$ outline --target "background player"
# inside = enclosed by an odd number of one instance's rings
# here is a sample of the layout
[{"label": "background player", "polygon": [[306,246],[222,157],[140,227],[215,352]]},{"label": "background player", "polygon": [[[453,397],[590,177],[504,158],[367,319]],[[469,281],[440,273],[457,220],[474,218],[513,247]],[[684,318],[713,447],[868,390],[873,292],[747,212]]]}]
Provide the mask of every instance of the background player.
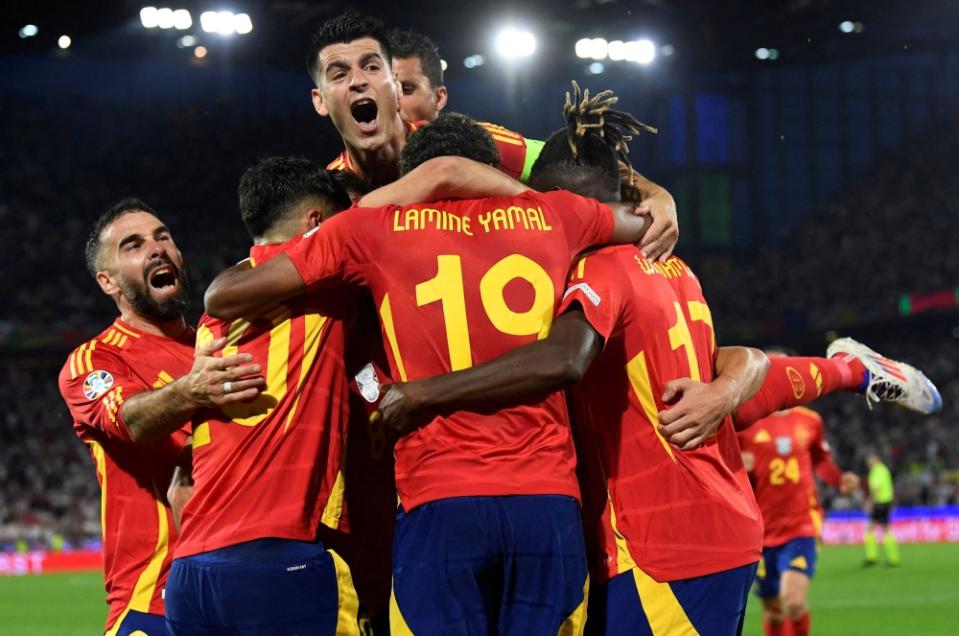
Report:
[{"label": "background player", "polygon": [[446,105],[448,96],[443,79],[442,61],[436,44],[427,36],[411,30],[394,29],[389,32],[389,45],[392,56],[392,69],[399,86],[399,104],[401,117],[408,122],[434,121]]},{"label": "background player", "polygon": [[[229,276],[207,290],[211,312],[217,303],[233,314],[303,290],[303,285],[348,280],[369,285],[377,304],[394,375],[401,378],[419,377],[465,366],[537,337],[548,326],[572,253],[589,243],[638,238],[643,222],[620,205],[615,218],[606,207],[561,191],[535,195],[516,182],[516,196],[353,211],[331,220],[285,260]],[[396,476],[400,499],[393,559],[395,605],[391,611],[391,628],[401,634],[408,628],[429,633],[441,629],[535,633],[555,632],[565,623],[576,632],[582,624],[586,573],[571,440],[561,397],[484,415],[442,417],[396,444]],[[485,130],[462,117],[444,117],[422,128],[404,148],[404,165],[411,166],[432,157],[430,149],[448,147],[450,137],[461,141],[458,147],[495,166],[495,147]],[[506,287],[517,277],[530,285]]]},{"label": "background player", "polygon": [[177,529],[165,494],[187,438],[186,424],[198,408],[232,403],[257,396],[264,381],[246,354],[212,358],[213,353],[226,343],[219,340],[199,349],[194,360],[194,332],[183,319],[188,296],[183,260],[170,232],[149,205],[136,199],[125,199],[109,209],[95,222],[86,246],[87,267],[103,292],[113,299],[120,314],[113,324],[92,340],[83,344],[70,355],[59,376],[60,391],[70,410],[77,436],[90,447],[101,488],[101,519],[105,554],[104,573],[109,609],[105,628],[108,634],[145,633],[149,635],[165,633],[163,595]]},{"label": "background player", "polygon": [[[311,92],[314,109],[322,116],[329,117],[343,140],[344,150],[327,168],[353,171],[377,186],[392,182],[399,173],[398,159],[408,136],[418,125],[403,121],[400,115],[396,81],[391,72],[392,57],[387,32],[378,19],[353,13],[345,13],[322,24],[315,33],[307,60],[308,71],[316,86]],[[653,221],[643,240],[642,247],[650,258],[664,260],[672,251],[678,238],[678,226],[674,201],[666,190],[638,175],[633,184],[642,194],[644,208],[651,214]],[[515,178],[525,181],[542,145],[497,125],[483,123],[499,148],[501,170]]]},{"label": "background player", "polygon": [[870,514],[864,535],[865,555],[864,565],[868,567],[876,564],[878,560],[878,547],[875,532],[878,525],[883,531],[885,552],[887,564],[891,566],[897,566],[901,563],[897,541],[890,527],[889,519],[894,497],[894,487],[891,473],[877,452],[873,451],[867,456],[866,460],[869,470],[867,480],[869,492]]}]

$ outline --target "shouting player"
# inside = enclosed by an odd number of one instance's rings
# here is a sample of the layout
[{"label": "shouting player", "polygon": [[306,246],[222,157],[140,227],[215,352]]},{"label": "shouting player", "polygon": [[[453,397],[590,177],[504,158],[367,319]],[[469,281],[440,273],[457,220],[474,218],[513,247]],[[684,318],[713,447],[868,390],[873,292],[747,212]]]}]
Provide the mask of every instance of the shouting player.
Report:
[{"label": "shouting player", "polygon": [[87,267],[104,293],[113,298],[120,315],[102,334],[80,346],[70,355],[59,376],[60,391],[73,417],[76,435],[91,448],[101,489],[101,520],[105,555],[104,572],[109,609],[105,629],[108,634],[165,634],[163,594],[177,531],[166,493],[188,437],[186,426],[194,412],[203,407],[231,404],[256,397],[264,381],[248,354],[211,357],[225,342],[211,342],[198,349],[194,359],[194,332],[183,319],[188,297],[183,260],[171,234],[147,203],[129,198],[113,206],[96,220],[86,246]]},{"label": "shouting player", "polygon": [[[619,634],[735,634],[739,630],[761,547],[762,529],[759,512],[743,468],[729,412],[758,388],[768,362],[757,350],[716,348],[710,313],[693,272],[675,256],[662,265],[651,262],[635,246],[617,246],[588,253],[574,265],[558,315],[547,338],[472,369],[391,388],[380,407],[385,418],[407,421],[420,411],[444,413],[513,403],[581,382],[572,389],[592,584],[587,632]],[[615,200],[622,196],[617,162],[626,160],[625,142],[640,126],[628,115],[607,109],[616,100],[607,93],[581,100],[576,86],[576,99],[566,101],[567,127],[550,137],[531,175],[531,184],[544,190],[565,186],[583,194]],[[718,395],[727,417],[705,446],[682,452],[668,444],[658,430],[660,415],[675,394]],[[726,367],[718,380],[712,382],[717,365]]]},{"label": "shouting player", "polygon": [[443,79],[442,61],[436,44],[427,36],[411,30],[394,29],[389,32],[389,47],[392,54],[392,69],[399,86],[399,104],[401,117],[408,122],[434,121],[446,105],[448,96]]},{"label": "shouting player", "polygon": [[[315,86],[311,94],[315,110],[323,117],[329,117],[343,140],[344,150],[327,168],[353,171],[377,186],[394,180],[399,173],[399,156],[409,135],[418,128],[419,123],[405,122],[400,115],[396,81],[392,72],[392,54],[386,29],[378,19],[353,13],[346,13],[322,24],[315,33],[307,60],[307,68]],[[650,258],[664,260],[672,251],[678,238],[675,204],[670,194],[657,185],[637,175],[635,186],[643,195],[643,205],[651,214],[653,222],[643,239],[642,247]],[[531,140],[495,124],[483,123],[497,144],[500,157],[499,168],[514,178],[526,180],[542,146],[542,142]]]},{"label": "shouting player", "polygon": [[[348,283],[368,286],[374,296],[393,375],[405,381],[471,366],[547,333],[573,255],[592,244],[638,239],[645,220],[620,203],[611,208],[560,190],[540,195],[513,181],[513,196],[352,210],[333,219],[289,253],[253,270],[234,270],[218,278],[207,292],[208,311],[234,317],[313,288]],[[556,633],[564,623],[569,630],[581,626],[585,607],[586,570],[572,440],[560,394],[503,410],[441,416],[396,444],[396,482],[400,497],[393,557],[394,593],[390,627],[396,632]],[[459,150],[491,166],[497,163],[496,147],[486,130],[462,116],[444,116],[413,135],[403,152],[404,167],[413,168],[456,139]]]},{"label": "shouting player", "polygon": [[[199,324],[198,345],[225,337],[228,351],[243,349],[266,363],[267,388],[256,400],[200,413],[193,418],[193,495],[183,511],[181,532],[167,590],[167,625],[172,634],[255,633],[358,634],[358,605],[349,570],[341,557],[316,540],[320,524],[336,529],[343,505],[346,408],[346,375],[343,356],[345,336],[355,312],[355,299],[349,294],[319,298],[309,295],[249,321],[226,322],[204,317]],[[307,160],[274,158],[262,161],[244,174],[239,185],[241,216],[254,241],[250,251],[250,263],[257,267],[296,244],[304,233],[316,227],[331,214],[351,206],[347,193]]]}]

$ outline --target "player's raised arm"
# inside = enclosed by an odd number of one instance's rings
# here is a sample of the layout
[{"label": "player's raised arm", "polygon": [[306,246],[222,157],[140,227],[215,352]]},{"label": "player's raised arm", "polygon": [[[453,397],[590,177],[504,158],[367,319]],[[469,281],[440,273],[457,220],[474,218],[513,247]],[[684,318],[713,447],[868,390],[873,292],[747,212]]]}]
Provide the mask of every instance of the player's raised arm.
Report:
[{"label": "player's raised arm", "polygon": [[547,338],[512,350],[488,362],[462,370],[416,381],[390,386],[378,408],[385,424],[405,433],[415,427],[419,415],[432,412],[447,413],[459,410],[476,410],[510,406],[542,399],[552,393],[577,383],[583,376],[594,358],[602,349],[603,339],[592,327],[581,310],[573,309],[557,318]]},{"label": "player's raised arm", "polygon": [[725,418],[758,391],[769,368],[769,360],[763,352],[757,349],[745,347],[719,347],[716,357],[716,378],[710,383],[703,383],[685,377],[667,383],[662,398],[666,404],[678,398],[676,403],[660,413],[660,432],[666,440],[683,450],[688,450],[699,446],[711,437]]},{"label": "player's raised arm", "polygon": [[397,181],[379,188],[362,197],[358,204],[363,207],[379,207],[392,204],[403,205],[424,201],[430,201],[515,195],[527,190],[526,186],[493,167],[462,157],[444,156],[427,160],[404,175]]},{"label": "player's raised arm", "polygon": [[207,290],[204,297],[205,310],[209,315],[222,320],[232,320],[244,316],[250,316],[258,314],[306,291],[306,285],[289,257],[284,252],[259,266],[250,268],[247,263],[241,263],[225,270],[216,277]]}]

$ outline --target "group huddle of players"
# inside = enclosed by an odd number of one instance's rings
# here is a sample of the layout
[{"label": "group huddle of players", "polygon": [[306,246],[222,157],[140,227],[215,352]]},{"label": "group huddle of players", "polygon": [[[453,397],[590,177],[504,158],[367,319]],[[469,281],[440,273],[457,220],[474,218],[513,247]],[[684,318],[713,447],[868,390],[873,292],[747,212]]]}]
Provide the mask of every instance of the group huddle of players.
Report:
[{"label": "group huddle of players", "polygon": [[851,491],[858,483],[831,463],[819,416],[798,406],[835,391],[853,391],[929,413],[939,408],[939,394],[922,374],[848,339],[836,341],[824,358],[770,357],[755,349],[717,346],[710,311],[693,270],[671,252],[679,234],[671,196],[633,171],[625,144],[648,127],[616,109],[612,94],[567,93],[562,127],[543,143],[455,113],[438,116],[447,98],[435,45],[411,32],[388,33],[375,18],[346,13],[319,26],[308,59],[315,110],[335,125],[346,148],[325,170],[305,158],[267,158],[246,171],[239,185],[239,209],[253,240],[248,259],[219,275],[205,294],[206,311],[195,331],[184,319],[188,286],[182,256],[158,214],[142,200],[126,199],[99,217],[86,247],[87,268],[119,309],[114,324],[70,354],[59,379],[79,439],[89,445],[101,484],[108,634],[665,634],[738,634],[756,571],[769,634],[809,633],[804,591],[814,570],[821,515],[812,474]]}]

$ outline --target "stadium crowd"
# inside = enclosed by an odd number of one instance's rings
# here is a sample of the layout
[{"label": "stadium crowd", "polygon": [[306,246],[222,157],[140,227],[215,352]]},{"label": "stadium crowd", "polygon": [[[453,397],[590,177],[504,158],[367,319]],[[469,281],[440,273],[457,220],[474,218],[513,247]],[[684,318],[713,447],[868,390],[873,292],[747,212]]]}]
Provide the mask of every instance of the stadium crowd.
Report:
[{"label": "stadium crowd", "polygon": [[[4,349],[0,393],[10,407],[0,421],[0,549],[84,544],[99,539],[99,492],[87,449],[77,441],[55,384],[57,372],[71,346],[95,334],[114,317],[114,306],[98,291],[83,266],[82,248],[91,219],[122,196],[135,194],[154,205],[169,222],[189,265],[193,298],[189,318],[198,317],[203,291],[216,272],[245,255],[246,237],[236,213],[236,183],[243,170],[261,156],[298,153],[323,161],[335,147],[306,112],[301,120],[261,121],[239,114],[227,104],[204,107],[125,106],[78,99],[65,114],[61,103],[4,97],[1,105],[10,118],[0,133],[0,218],[4,267],[0,268],[0,289],[9,300],[0,311],[0,345]],[[809,329],[824,330],[852,322],[850,310],[894,302],[899,293],[947,288],[959,280],[959,256],[947,227],[958,214],[954,157],[959,149],[959,132],[946,127],[889,156],[871,177],[849,187],[823,215],[791,231],[781,242],[763,248],[732,276],[728,259],[700,259],[688,249],[680,251],[698,267],[719,325],[727,325],[726,333],[744,334],[791,312],[807,312]],[[819,405],[839,466],[862,473],[868,448],[886,452],[897,480],[897,503],[933,505],[959,502],[959,431],[952,425],[959,417],[959,340],[936,345],[908,341],[870,342],[879,351],[914,364],[940,385],[945,408],[939,415],[923,418],[887,406],[870,411],[860,398],[833,396]],[[835,505],[850,506],[859,502],[840,498]],[[904,268],[895,263],[922,263]]]}]

